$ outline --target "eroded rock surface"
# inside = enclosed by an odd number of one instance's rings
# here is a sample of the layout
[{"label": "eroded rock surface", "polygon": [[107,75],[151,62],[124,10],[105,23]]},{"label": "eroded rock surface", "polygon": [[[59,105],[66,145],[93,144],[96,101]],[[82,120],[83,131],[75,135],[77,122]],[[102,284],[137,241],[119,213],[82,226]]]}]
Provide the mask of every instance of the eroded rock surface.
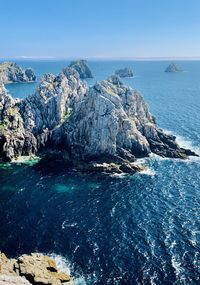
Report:
[{"label": "eroded rock surface", "polygon": [[72,285],[73,283],[72,277],[67,273],[62,272],[58,270],[55,260],[54,260],[48,256],[38,253],[33,253],[30,255],[23,255],[15,259],[9,259],[2,253],[0,253],[0,285],[10,285],[14,284],[19,285],[37,284],[44,285],[62,285],[60,284]]},{"label": "eroded rock surface", "polygon": [[0,63],[0,81],[2,81],[4,83],[23,82],[29,82],[34,81],[36,80],[36,76],[32,68],[23,69],[18,65],[16,63],[8,62],[3,62],[5,63]]},{"label": "eroded rock surface", "polygon": [[164,133],[162,129],[158,128],[156,124],[155,119],[150,112],[148,107],[140,93],[125,85],[121,82],[118,76],[112,76],[105,80],[96,83],[93,87],[89,88],[86,82],[82,81],[78,72],[73,68],[65,68],[59,75],[45,74],[38,88],[34,94],[23,100],[13,99],[8,93],[2,83],[0,87],[0,157],[4,160],[11,160],[21,155],[30,155],[42,152],[60,153],[69,163],[69,167],[75,167],[82,170],[95,171],[101,170],[110,172],[114,169],[120,172],[126,169],[127,172],[140,170],[140,168],[134,165],[135,158],[140,157],[146,157],[152,152],[164,157],[180,158],[184,159],[191,155],[196,155],[192,151],[181,148],[177,144],[174,136]]}]

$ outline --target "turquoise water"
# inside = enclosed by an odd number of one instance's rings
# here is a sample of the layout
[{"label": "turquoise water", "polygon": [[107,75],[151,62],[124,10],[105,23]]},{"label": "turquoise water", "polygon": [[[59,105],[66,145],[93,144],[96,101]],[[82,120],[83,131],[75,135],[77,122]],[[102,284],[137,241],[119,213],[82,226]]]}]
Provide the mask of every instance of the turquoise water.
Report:
[{"label": "turquoise water", "polygon": [[[164,159],[154,156],[144,162],[149,166],[149,170],[143,173],[132,176],[117,177],[106,177],[83,175],[76,173],[67,173],[62,165],[49,165],[43,170],[36,165],[16,164],[0,165],[0,248],[11,256],[26,252],[38,251],[62,255],[70,265],[76,284],[120,284],[193,285],[200,284],[200,163],[200,159],[194,158],[187,161]],[[89,62],[95,78],[88,81],[91,85],[97,80],[101,80],[113,73],[115,69],[126,66],[133,67],[136,77],[124,80],[128,84],[141,91],[157,120],[158,125],[176,134],[181,145],[186,145],[199,152],[200,140],[200,62],[179,62],[186,72],[175,74],[169,74],[164,71],[169,62],[113,62],[94,62]],[[23,61],[21,65],[34,68],[39,79],[44,72],[57,73],[69,63],[62,61],[58,62],[52,61],[31,62]],[[22,98],[29,94],[33,93],[37,83],[31,84],[11,84],[6,86],[14,96]]]}]

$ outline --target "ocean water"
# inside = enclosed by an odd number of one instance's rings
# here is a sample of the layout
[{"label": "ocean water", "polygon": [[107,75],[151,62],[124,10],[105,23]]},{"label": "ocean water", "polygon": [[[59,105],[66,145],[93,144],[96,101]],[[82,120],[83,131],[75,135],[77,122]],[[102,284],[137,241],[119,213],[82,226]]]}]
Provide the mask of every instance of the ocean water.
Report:
[{"label": "ocean water", "polygon": [[[0,249],[11,256],[38,251],[53,255],[59,262],[60,267],[71,272],[75,278],[75,285],[89,284],[166,285],[195,285],[200,284],[200,158],[192,158],[186,161],[166,159],[153,155],[149,158],[141,161],[149,166],[147,171],[131,176],[121,176],[103,177],[91,175],[81,175],[75,172],[67,173],[63,167],[50,165],[43,169],[37,167],[37,163],[31,162],[0,165]],[[118,68],[126,66],[132,67],[136,73],[134,77],[123,81],[141,91],[152,112],[156,116],[158,125],[176,135],[180,144],[191,148],[200,154],[200,61],[184,61],[179,63],[186,72],[174,74],[165,73],[164,70],[169,63],[165,61],[137,61],[133,62],[111,61],[88,62],[96,78],[88,81],[91,86],[96,80],[104,79]],[[33,66],[39,79],[46,72],[58,73],[69,62],[59,61],[24,61],[19,63],[25,67]],[[33,92],[38,83],[10,84],[6,86],[13,96],[22,98]]]}]

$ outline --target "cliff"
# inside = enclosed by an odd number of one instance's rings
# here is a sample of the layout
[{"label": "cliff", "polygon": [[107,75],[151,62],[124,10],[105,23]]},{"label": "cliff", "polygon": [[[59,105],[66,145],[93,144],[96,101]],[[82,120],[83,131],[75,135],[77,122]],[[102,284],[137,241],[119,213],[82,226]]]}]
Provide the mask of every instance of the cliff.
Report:
[{"label": "cliff", "polygon": [[48,256],[38,253],[33,253],[30,255],[23,255],[15,259],[8,259],[5,254],[0,252],[0,285],[28,285],[32,284],[34,285],[38,284],[43,285],[59,285],[63,284],[68,285],[73,285],[72,277],[67,273],[61,272],[57,267],[55,260],[54,260]]},{"label": "cliff", "polygon": [[175,140],[174,136],[165,134],[162,129],[158,128],[156,124],[155,119],[150,112],[148,107],[140,93],[125,85],[121,82],[118,76],[112,76],[105,80],[96,83],[93,87],[89,88],[86,82],[81,80],[78,72],[73,68],[66,68],[58,75],[47,74],[43,78],[36,92],[32,95],[21,101],[13,99],[8,93],[2,84],[0,88],[0,156],[2,160],[7,161],[11,160],[21,155],[29,155],[39,153],[42,151],[48,154],[54,152],[60,152],[70,165],[84,170],[128,172],[136,172],[138,169],[134,162],[137,157],[146,157],[152,152],[164,157],[179,158],[184,159],[191,155],[196,155],[192,151],[179,147]]},{"label": "cliff", "polygon": [[0,64],[0,81],[2,81],[4,83],[23,82],[29,82],[37,80],[34,72],[32,69],[32,68],[23,69],[18,65],[15,63],[9,62],[5,62]]}]

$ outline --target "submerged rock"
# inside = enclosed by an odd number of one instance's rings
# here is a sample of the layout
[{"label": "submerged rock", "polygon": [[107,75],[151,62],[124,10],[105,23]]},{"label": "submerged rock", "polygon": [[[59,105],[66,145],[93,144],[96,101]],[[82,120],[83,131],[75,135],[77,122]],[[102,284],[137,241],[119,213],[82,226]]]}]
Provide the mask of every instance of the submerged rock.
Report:
[{"label": "submerged rock", "polygon": [[91,70],[89,68],[86,60],[76,60],[78,61],[74,61],[70,63],[69,67],[74,68],[79,74],[81,79],[93,78],[93,76]]},{"label": "submerged rock", "polygon": [[174,136],[164,133],[162,129],[158,128],[154,118],[140,93],[125,85],[121,82],[118,76],[114,75],[105,80],[96,83],[93,87],[89,88],[86,82],[82,81],[78,72],[73,68],[66,68],[58,75],[48,74],[44,75],[35,94],[22,100],[13,99],[1,83],[0,88],[0,157],[4,160],[11,160],[21,155],[28,155],[42,153],[46,155],[51,151],[53,155],[62,154],[69,168],[74,168],[87,171],[121,172],[134,172],[140,170],[134,163],[136,157],[146,157],[152,152],[165,157],[186,159],[189,155],[197,155],[193,152],[179,147]]},{"label": "submerged rock", "polygon": [[117,70],[116,70],[115,74],[122,78],[127,77],[133,77],[134,74],[133,73],[132,69],[130,68],[125,67],[125,68]]},{"label": "submerged rock", "polygon": [[14,284],[19,285],[37,284],[44,285],[50,285],[73,284],[72,277],[67,273],[62,272],[58,270],[55,260],[54,260],[48,256],[38,253],[33,253],[30,255],[23,255],[15,259],[9,259],[2,253],[0,253],[0,285],[10,285]]},{"label": "submerged rock", "polygon": [[5,62],[0,64],[0,80],[4,83],[23,82],[29,82],[34,81],[36,80],[36,76],[32,68],[25,69],[25,70],[15,63],[9,62]]},{"label": "submerged rock", "polygon": [[183,70],[178,64],[172,63],[166,68],[165,72],[182,72]]}]

